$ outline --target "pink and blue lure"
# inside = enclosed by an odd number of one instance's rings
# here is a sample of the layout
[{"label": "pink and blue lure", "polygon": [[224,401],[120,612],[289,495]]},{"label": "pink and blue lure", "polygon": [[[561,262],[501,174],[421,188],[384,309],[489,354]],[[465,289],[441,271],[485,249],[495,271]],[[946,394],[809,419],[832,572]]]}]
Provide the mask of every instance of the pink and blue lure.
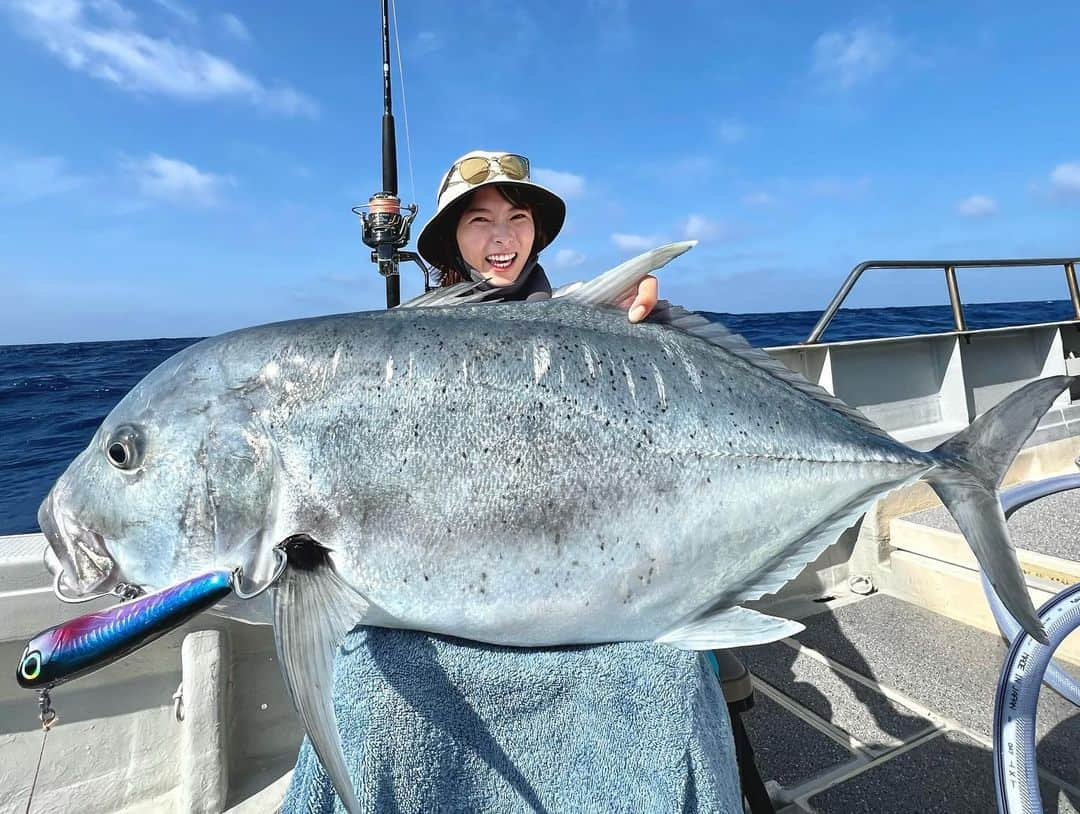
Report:
[{"label": "pink and blue lure", "polygon": [[16,674],[17,682],[26,689],[47,689],[103,667],[127,655],[169,632],[226,597],[233,589],[234,571],[216,569],[170,587],[101,611],[89,613],[43,631],[32,638],[23,653]]}]

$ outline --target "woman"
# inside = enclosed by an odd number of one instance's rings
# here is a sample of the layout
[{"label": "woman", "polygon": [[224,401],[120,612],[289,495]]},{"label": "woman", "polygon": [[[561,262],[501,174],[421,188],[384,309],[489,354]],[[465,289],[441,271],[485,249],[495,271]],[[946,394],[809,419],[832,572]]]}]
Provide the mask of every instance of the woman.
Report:
[{"label": "woman", "polygon": [[[360,627],[348,634],[335,664],[335,706],[347,764],[365,812],[614,812],[681,811],[742,812],[728,712],[718,683],[705,657],[649,643],[530,649],[496,647],[417,632]],[[530,180],[528,161],[510,153],[471,152],[454,163],[439,186],[437,211],[418,237],[419,250],[438,270],[440,286],[462,285],[488,301],[548,299],[553,292],[537,256],[561,230],[566,208],[559,196]],[[331,812],[340,804],[314,753],[305,740],[283,811]],[[641,321],[657,302],[656,279],[648,278],[628,304],[631,321]]]},{"label": "woman", "polygon": [[[436,212],[417,238],[419,251],[437,270],[440,287],[470,281],[491,292],[487,299],[504,301],[549,298],[553,291],[537,255],[555,239],[565,220],[565,204],[556,194],[529,179],[529,162],[525,157],[508,153],[473,151],[458,159],[443,177],[438,191]],[[626,303],[631,323],[643,320],[657,303],[657,280],[650,275],[640,285],[636,296]]]}]

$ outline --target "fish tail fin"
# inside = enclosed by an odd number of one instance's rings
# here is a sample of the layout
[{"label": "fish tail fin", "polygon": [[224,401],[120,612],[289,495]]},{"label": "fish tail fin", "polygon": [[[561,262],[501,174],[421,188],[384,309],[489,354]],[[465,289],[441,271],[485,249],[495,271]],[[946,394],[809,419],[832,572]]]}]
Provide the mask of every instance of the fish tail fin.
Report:
[{"label": "fish tail fin", "polygon": [[955,520],[1001,600],[1023,628],[1038,641],[1047,643],[1046,633],[1034,609],[1007,527],[997,490],[1013,460],[1053,402],[1075,379],[1070,376],[1055,376],[1038,380],[1020,388],[974,421],[970,426],[930,452],[938,464],[925,477]]},{"label": "fish tail fin", "polygon": [[272,589],[275,644],[285,680],[294,704],[316,754],[348,812],[355,814],[360,808],[346,765],[333,704],[334,658],[343,636],[363,618],[368,608],[366,601],[337,575],[329,559],[329,551],[310,538],[294,538],[285,544],[290,563]]}]

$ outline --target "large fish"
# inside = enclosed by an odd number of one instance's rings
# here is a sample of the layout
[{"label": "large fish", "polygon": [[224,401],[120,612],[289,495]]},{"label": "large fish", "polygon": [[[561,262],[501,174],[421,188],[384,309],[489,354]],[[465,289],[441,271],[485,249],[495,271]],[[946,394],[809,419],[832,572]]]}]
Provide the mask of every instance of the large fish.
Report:
[{"label": "large fish", "polygon": [[663,303],[644,324],[630,325],[617,303],[641,278],[693,244],[674,244],[643,255],[556,299],[532,303],[470,304],[468,297],[442,291],[392,311],[322,317],[246,329],[198,342],[159,366],[124,397],[52,490],[39,511],[40,524],[63,568],[62,584],[69,592],[88,593],[123,583],[158,589],[212,568],[241,568],[251,590],[273,578],[279,558],[289,564],[271,590],[276,640],[288,686],[313,744],[347,808],[358,805],[344,764],[330,697],[333,653],[344,632],[357,624],[412,628],[497,644],[529,646],[653,639],[683,649],[723,648],[771,641],[802,627],[740,606],[782,587],[885,493],[923,476],[949,507],[999,594],[1029,632],[1044,637],[1022,579],[995,491],[1016,452],[1069,380],[1060,376],[1031,383],[931,453],[907,448],[860,414],[713,322]]}]

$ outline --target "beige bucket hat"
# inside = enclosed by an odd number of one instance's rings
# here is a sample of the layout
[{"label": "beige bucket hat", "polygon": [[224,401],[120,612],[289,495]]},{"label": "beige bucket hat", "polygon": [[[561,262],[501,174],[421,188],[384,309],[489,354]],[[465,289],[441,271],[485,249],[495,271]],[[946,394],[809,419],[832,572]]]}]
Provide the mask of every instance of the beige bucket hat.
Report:
[{"label": "beige bucket hat", "polygon": [[484,186],[496,184],[518,188],[532,207],[534,220],[544,240],[533,245],[533,254],[537,253],[552,241],[562,228],[565,218],[565,203],[557,194],[530,180],[528,159],[523,156],[512,153],[494,151],[472,151],[458,158],[443,177],[438,190],[436,211],[420,232],[417,241],[418,251],[431,264],[446,267],[453,266],[458,256],[456,245],[456,231],[458,220],[468,194]]}]

